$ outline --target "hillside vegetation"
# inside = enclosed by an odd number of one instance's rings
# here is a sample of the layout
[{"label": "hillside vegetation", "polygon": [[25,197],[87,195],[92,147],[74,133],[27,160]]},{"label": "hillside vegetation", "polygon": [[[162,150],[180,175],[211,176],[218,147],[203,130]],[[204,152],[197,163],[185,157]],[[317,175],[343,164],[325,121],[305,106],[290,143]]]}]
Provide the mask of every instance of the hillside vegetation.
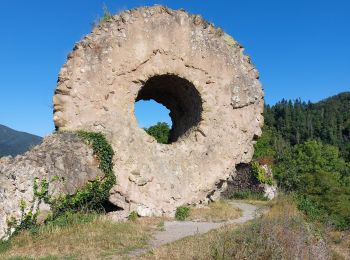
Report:
[{"label": "hillside vegetation", "polygon": [[284,100],[271,107],[265,106],[265,124],[262,137],[257,141],[254,158],[261,163],[266,163],[271,165],[279,187],[286,192],[294,194],[299,209],[303,211],[310,219],[320,221],[337,229],[345,230],[350,228],[350,174],[349,155],[350,141],[349,137],[350,107],[350,93],[343,93],[315,104],[302,102],[298,100],[293,102]]},{"label": "hillside vegetation", "polygon": [[265,123],[266,129],[270,129],[273,133],[277,133],[275,141],[278,143],[278,135],[289,145],[301,144],[308,140],[316,140],[338,147],[344,159],[350,162],[350,92],[345,92],[326,99],[317,103],[305,102],[298,100],[293,101],[289,100],[283,100],[272,106],[266,105],[264,113]]}]

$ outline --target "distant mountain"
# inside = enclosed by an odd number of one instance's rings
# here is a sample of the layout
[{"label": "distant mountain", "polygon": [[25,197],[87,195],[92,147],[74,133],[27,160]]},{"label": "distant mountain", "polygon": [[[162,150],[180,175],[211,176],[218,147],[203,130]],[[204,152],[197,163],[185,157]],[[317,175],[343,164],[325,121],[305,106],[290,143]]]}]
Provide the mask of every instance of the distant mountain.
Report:
[{"label": "distant mountain", "polygon": [[31,147],[36,145],[42,142],[42,137],[23,132],[20,132],[0,124],[0,157],[3,156],[11,155],[13,156],[24,153],[24,152],[28,151]]}]

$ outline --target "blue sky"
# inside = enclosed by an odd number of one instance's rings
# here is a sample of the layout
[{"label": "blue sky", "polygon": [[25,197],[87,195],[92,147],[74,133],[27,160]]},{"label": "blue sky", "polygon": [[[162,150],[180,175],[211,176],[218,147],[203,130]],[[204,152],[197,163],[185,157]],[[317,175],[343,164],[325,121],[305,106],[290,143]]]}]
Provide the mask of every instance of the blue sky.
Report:
[{"label": "blue sky", "polygon": [[[58,73],[74,43],[91,31],[93,22],[102,14],[103,2],[113,12],[144,5],[163,4],[175,9],[183,8],[192,13],[198,13],[230,34],[243,45],[257,67],[265,90],[266,102],[272,104],[283,98],[317,101],[340,92],[350,90],[350,1],[346,0],[323,1],[319,0],[238,0],[208,0],[204,1],[192,0],[160,0],[156,1],[134,0],[59,0],[54,1],[36,0],[0,0],[0,22],[1,26],[0,47],[0,123],[16,129],[44,136],[53,130],[52,115],[52,97],[55,87]],[[147,126],[165,118],[166,112],[159,110],[151,112],[144,104],[138,107],[141,126]],[[156,115],[156,119],[148,119],[147,114]]]}]

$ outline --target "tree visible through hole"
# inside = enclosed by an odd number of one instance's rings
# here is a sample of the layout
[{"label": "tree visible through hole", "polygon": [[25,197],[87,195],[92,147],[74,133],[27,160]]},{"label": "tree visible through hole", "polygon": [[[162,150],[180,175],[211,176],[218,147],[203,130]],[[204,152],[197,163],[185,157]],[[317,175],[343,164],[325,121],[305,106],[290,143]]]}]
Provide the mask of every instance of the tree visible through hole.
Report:
[{"label": "tree visible through hole", "polygon": [[139,127],[142,127],[148,134],[152,136],[156,139],[158,143],[167,144],[169,143],[169,138],[170,130],[172,126],[172,122],[169,115],[170,111],[166,107],[159,103],[153,100],[146,101],[144,100],[140,100],[135,103],[135,114],[138,121]]},{"label": "tree visible through hole", "polygon": [[[160,75],[154,76],[147,80],[146,82],[139,92],[135,101],[146,100],[144,101],[153,100],[164,106],[170,111],[169,115],[172,122],[171,128],[169,133],[169,137],[167,141],[161,138],[157,138],[157,136],[165,134],[167,125],[160,120],[155,126],[145,129],[148,133],[156,138],[158,142],[165,143],[171,143],[175,142],[180,138],[185,138],[195,126],[197,126],[201,119],[202,107],[202,102],[199,93],[193,84],[187,80],[176,75],[168,74]],[[158,111],[147,111],[147,113],[142,113],[144,117],[148,114],[154,115],[160,112]],[[138,106],[136,106],[136,115],[138,118],[138,112],[137,110]],[[143,117],[142,121],[146,121]]]}]

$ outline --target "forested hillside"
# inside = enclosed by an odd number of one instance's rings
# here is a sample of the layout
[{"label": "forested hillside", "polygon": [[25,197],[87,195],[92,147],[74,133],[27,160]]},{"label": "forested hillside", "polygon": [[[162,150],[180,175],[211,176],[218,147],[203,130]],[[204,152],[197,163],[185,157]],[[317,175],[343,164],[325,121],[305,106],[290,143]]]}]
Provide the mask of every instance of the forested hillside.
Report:
[{"label": "forested hillside", "polygon": [[284,100],[271,107],[265,106],[265,124],[262,135],[256,144],[254,158],[262,164],[269,164],[273,169],[274,176],[281,191],[292,194],[295,198],[298,206],[310,219],[322,222],[339,229],[350,229],[350,223],[350,93],[346,92],[329,98],[317,103],[306,103],[299,100],[293,101]]},{"label": "forested hillside", "polygon": [[337,146],[340,150],[343,157],[350,162],[350,92],[345,92],[329,98],[317,103],[305,102],[298,100],[293,101],[289,100],[284,100],[272,106],[266,105],[264,115],[266,128],[281,135],[284,141],[292,145],[303,143],[308,140],[319,140],[326,144]]}]

